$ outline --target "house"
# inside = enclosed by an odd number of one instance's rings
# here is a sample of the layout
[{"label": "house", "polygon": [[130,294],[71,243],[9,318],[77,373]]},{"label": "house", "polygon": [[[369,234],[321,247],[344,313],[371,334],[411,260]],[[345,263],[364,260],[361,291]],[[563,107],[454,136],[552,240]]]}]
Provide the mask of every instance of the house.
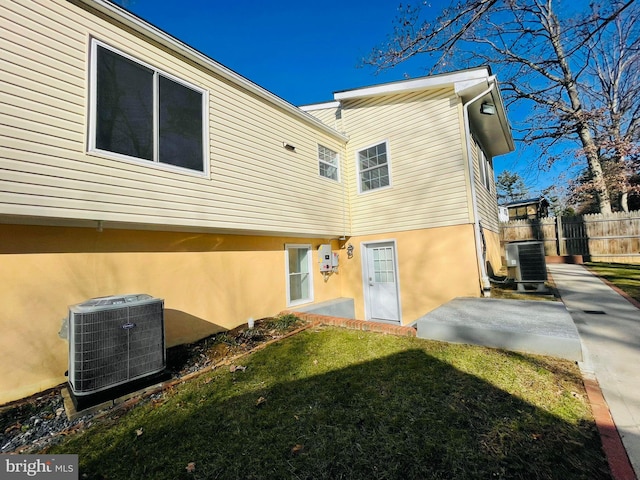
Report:
[{"label": "house", "polygon": [[502,207],[506,208],[508,212],[508,220],[535,219],[544,218],[548,216],[549,202],[542,196],[538,197],[514,201],[503,204]]},{"label": "house", "polygon": [[[37,5],[31,0],[15,0],[1,5],[3,19],[0,73],[0,271],[3,277],[1,291],[0,404],[64,382],[68,363],[67,345],[57,334],[70,305],[95,297],[125,293],[147,293],[165,300],[166,339],[169,346],[187,342],[292,308],[323,310],[330,307],[356,318],[407,324],[456,296],[480,296],[488,287],[487,264],[500,264],[500,254],[492,159],[514,148],[497,80],[486,67],[338,92],[330,102],[298,108],[107,0],[48,0]],[[324,264],[327,250],[332,264]]]}]

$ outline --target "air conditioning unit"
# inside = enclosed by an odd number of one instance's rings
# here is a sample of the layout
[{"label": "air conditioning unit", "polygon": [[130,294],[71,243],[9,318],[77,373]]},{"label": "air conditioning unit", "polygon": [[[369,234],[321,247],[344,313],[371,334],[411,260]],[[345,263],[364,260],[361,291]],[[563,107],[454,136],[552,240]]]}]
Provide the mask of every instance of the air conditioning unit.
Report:
[{"label": "air conditioning unit", "polygon": [[162,372],[166,366],[166,357],[164,327],[164,301],[146,294],[133,294],[95,298],[69,307],[68,322],[69,357],[69,383],[74,396],[88,396]]},{"label": "air conditioning unit", "polygon": [[537,291],[544,291],[544,284],[547,279],[547,275],[544,246],[544,242],[534,241],[525,241],[523,242],[514,242],[506,245],[506,258],[509,275],[510,278],[514,278],[517,282],[519,291],[526,291],[526,286],[531,285],[535,286]]}]

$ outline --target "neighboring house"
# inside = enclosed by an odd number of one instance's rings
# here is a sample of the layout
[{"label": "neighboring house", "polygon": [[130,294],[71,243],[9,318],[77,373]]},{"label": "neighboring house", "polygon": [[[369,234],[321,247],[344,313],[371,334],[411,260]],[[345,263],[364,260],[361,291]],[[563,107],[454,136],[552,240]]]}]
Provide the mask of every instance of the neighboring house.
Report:
[{"label": "neighboring house", "polygon": [[[147,293],[165,300],[166,337],[170,347],[291,308],[320,308],[332,300],[349,305],[356,318],[407,324],[456,296],[478,296],[488,287],[487,262],[499,267],[500,253],[492,158],[513,150],[513,142],[497,82],[486,67],[336,93],[332,102],[299,109],[119,7],[104,0],[18,0],[2,3],[0,86],[0,245],[1,299],[0,404],[64,382],[68,344],[57,335],[69,305],[94,297],[122,293]],[[319,246],[328,244],[339,257],[336,271],[320,272]]]},{"label": "neighboring house", "polygon": [[526,199],[509,202],[501,206],[506,208],[508,212],[508,220],[533,219],[543,218],[548,216],[549,202],[543,197],[536,197],[534,198]]},{"label": "neighboring house", "polygon": [[502,222],[508,222],[509,220],[509,213],[507,207],[500,205],[498,207],[498,213],[499,221]]}]

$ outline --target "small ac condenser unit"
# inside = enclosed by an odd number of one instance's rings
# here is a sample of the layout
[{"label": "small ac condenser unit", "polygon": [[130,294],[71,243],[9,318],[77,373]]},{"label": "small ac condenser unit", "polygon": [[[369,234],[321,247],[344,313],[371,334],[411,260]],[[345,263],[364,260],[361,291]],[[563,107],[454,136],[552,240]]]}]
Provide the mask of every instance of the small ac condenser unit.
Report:
[{"label": "small ac condenser unit", "polygon": [[514,278],[518,284],[518,290],[524,290],[524,285],[529,284],[537,284],[538,291],[544,290],[544,283],[547,279],[547,275],[544,246],[544,242],[535,241],[512,242],[506,245],[506,258],[509,275],[509,277]]},{"label": "small ac condenser unit", "polygon": [[73,395],[84,396],[93,394],[162,372],[166,366],[166,357],[164,327],[164,301],[146,294],[132,294],[95,298],[69,307],[68,326],[69,352],[69,382]]}]

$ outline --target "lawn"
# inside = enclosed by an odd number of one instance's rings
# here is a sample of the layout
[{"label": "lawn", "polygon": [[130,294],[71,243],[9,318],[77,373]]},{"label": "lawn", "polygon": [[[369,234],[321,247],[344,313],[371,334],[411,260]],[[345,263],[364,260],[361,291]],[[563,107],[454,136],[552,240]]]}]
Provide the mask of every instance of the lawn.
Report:
[{"label": "lawn", "polygon": [[609,479],[609,473],[576,364],[567,361],[469,346],[444,344],[419,339],[324,327],[307,330],[247,356],[233,365],[207,372],[129,410],[107,419],[51,448],[50,453],[79,453],[82,479],[416,479]]},{"label": "lawn", "polygon": [[589,269],[597,275],[607,280],[619,288],[631,297],[640,302],[640,265],[593,262],[586,265]]}]

